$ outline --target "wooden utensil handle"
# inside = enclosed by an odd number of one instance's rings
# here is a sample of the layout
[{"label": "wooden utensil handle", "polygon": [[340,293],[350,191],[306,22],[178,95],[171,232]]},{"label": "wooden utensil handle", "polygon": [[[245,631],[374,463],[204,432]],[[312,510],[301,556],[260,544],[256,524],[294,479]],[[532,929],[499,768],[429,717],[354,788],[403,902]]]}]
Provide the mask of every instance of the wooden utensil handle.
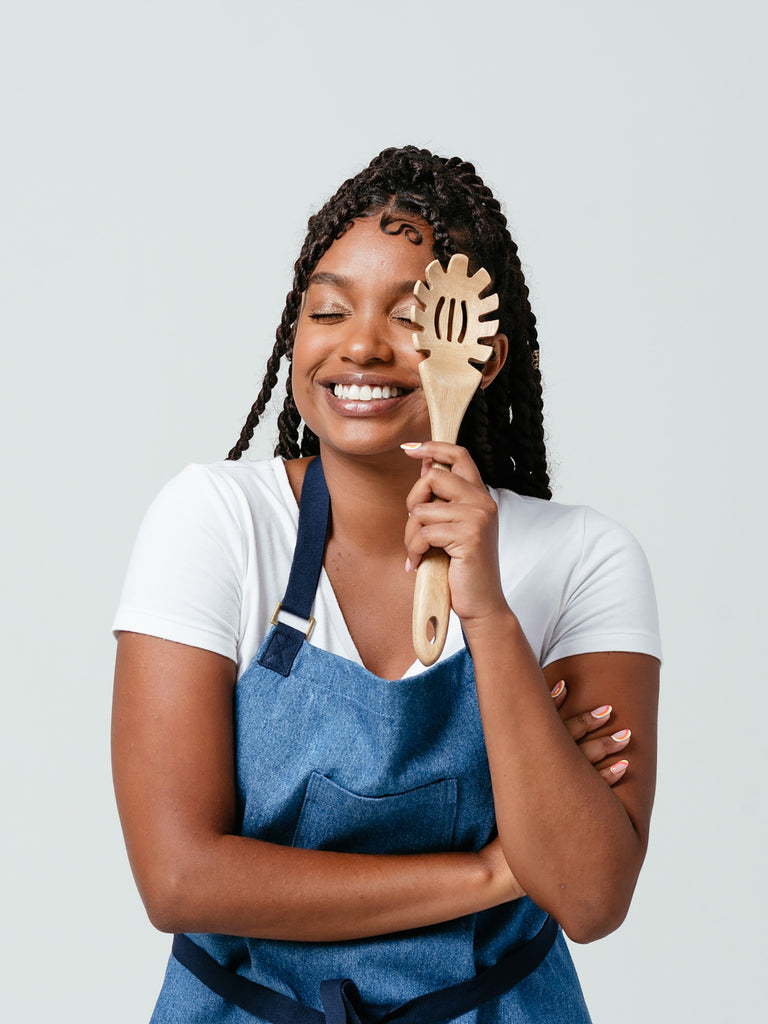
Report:
[{"label": "wooden utensil handle", "polygon": [[[425,666],[431,666],[440,656],[445,644],[450,613],[450,593],[448,577],[450,558],[444,550],[439,548],[430,548],[423,557],[417,569],[412,626],[413,645],[416,655]],[[433,461],[432,466],[450,472],[450,466]],[[441,498],[433,497],[433,501],[440,502]]]},{"label": "wooden utensil handle", "polygon": [[414,650],[420,661],[426,666],[432,665],[439,657],[442,652],[446,638],[450,611],[450,595],[448,581],[448,574],[450,559],[446,552],[439,548],[430,548],[423,557],[417,569],[414,597],[413,622],[412,626]]}]

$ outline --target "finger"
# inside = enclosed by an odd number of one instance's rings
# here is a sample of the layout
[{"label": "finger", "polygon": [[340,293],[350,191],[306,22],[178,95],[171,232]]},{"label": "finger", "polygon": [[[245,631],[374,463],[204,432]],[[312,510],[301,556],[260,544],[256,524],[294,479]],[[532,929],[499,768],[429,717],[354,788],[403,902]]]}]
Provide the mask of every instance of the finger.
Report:
[{"label": "finger", "polygon": [[455,472],[450,472],[421,463],[424,468],[421,476],[414,484],[406,499],[407,510],[412,513],[418,505],[431,503],[435,497],[445,502],[475,505],[487,509],[488,514],[497,515],[496,503],[482,484],[467,480]]},{"label": "finger", "polygon": [[564,680],[560,680],[551,690],[551,696],[557,709],[561,707],[565,700],[567,695],[567,688]]},{"label": "finger", "polygon": [[622,779],[626,772],[629,763],[626,759],[622,759],[608,768],[603,769],[599,771],[600,775],[611,787]]},{"label": "finger", "polygon": [[464,479],[477,485],[483,486],[481,475],[474,462],[466,449],[460,446],[446,442],[430,441],[426,442],[401,444],[401,448],[408,457],[434,461],[442,465],[451,467],[452,471]]},{"label": "finger", "polygon": [[566,726],[573,739],[578,741],[588,734],[605,725],[610,718],[613,709],[611,705],[604,705],[591,711],[582,713],[564,720]]},{"label": "finger", "polygon": [[624,729],[607,736],[588,739],[579,744],[579,748],[591,763],[596,764],[613,754],[617,753],[625,748],[630,740],[632,732],[628,729]]},{"label": "finger", "polygon": [[473,522],[460,519],[451,519],[419,523],[415,532],[410,533],[406,546],[409,553],[423,554],[430,547],[443,549],[453,558],[469,559],[480,549],[482,534]]}]

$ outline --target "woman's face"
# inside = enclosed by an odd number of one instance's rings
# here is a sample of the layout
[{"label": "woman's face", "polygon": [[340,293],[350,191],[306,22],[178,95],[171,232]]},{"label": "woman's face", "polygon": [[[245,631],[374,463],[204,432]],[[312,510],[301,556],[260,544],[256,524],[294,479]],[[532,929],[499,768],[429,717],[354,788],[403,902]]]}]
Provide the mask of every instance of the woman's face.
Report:
[{"label": "woman's face", "polygon": [[[414,218],[406,221],[415,225],[423,238],[417,245],[405,233],[389,234],[382,231],[378,214],[355,221],[350,229],[330,247],[318,263],[310,279],[296,329],[292,367],[293,396],[302,418],[326,445],[351,455],[374,455],[396,450],[402,442],[429,440],[430,426],[417,365],[425,357],[413,348],[410,314],[414,283],[424,278],[425,268],[432,259],[433,235],[430,226]],[[395,220],[389,229],[396,230],[399,225]]]}]

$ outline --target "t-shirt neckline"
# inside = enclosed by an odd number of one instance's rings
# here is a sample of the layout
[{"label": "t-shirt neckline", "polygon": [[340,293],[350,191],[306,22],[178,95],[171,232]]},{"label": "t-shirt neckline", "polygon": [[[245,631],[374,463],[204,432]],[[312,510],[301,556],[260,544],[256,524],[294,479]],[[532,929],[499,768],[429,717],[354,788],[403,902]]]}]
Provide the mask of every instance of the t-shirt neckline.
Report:
[{"label": "t-shirt neckline", "polygon": [[[369,671],[364,664],[346,623],[329,577],[322,567],[318,586],[325,609],[329,617],[329,624],[334,633],[345,658],[350,661]],[[296,529],[298,529],[299,508],[288,477],[284,459],[280,455],[273,458],[273,467],[280,492]],[[465,645],[457,616],[451,610],[445,646],[438,663],[458,652]],[[405,679],[421,674],[426,669],[417,659],[400,678]]]}]

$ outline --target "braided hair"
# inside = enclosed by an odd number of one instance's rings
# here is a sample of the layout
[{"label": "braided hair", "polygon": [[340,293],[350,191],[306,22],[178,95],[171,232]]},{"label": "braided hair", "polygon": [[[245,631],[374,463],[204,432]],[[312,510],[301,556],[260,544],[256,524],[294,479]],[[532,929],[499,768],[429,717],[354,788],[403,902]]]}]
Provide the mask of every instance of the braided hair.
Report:
[{"label": "braided hair", "polygon": [[[309,220],[307,235],[298,259],[262,387],[228,459],[236,461],[249,446],[254,430],[273,395],[282,359],[292,360],[294,332],[303,295],[316,265],[335,240],[343,235],[357,218],[379,214],[382,231],[398,216],[417,216],[432,227],[435,257],[445,264],[454,252],[466,253],[475,267],[486,267],[499,298],[499,330],[509,338],[509,352],[504,366],[489,386],[476,392],[465,415],[458,440],[470,453],[486,483],[536,497],[551,498],[544,437],[543,408],[536,325],[516,245],[510,235],[499,203],[468,161],[438,156],[413,146],[384,149],[362,172],[344,182],[332,198]],[[289,459],[320,453],[318,437],[302,422],[293,398],[289,372],[283,408],[278,419],[279,436],[274,455]]]}]

